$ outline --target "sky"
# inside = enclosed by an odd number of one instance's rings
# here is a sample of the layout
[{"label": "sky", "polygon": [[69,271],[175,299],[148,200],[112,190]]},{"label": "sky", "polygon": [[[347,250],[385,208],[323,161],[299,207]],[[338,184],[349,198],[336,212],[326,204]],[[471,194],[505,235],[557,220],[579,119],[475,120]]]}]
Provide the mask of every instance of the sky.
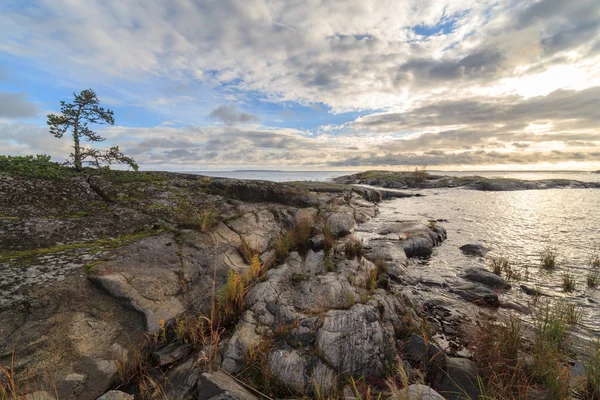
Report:
[{"label": "sky", "polygon": [[71,101],[74,93],[92,87],[104,107],[114,110],[115,126],[98,126],[96,131],[108,139],[100,145],[117,145],[144,169],[188,170],[269,169],[296,170],[412,169],[423,166],[440,170],[526,169],[531,170],[600,170],[600,0],[440,0],[237,0],[1,0],[0,5],[0,155],[50,154],[56,161],[64,161],[71,151],[69,137],[55,138],[47,131],[46,114],[60,112],[60,100]]}]

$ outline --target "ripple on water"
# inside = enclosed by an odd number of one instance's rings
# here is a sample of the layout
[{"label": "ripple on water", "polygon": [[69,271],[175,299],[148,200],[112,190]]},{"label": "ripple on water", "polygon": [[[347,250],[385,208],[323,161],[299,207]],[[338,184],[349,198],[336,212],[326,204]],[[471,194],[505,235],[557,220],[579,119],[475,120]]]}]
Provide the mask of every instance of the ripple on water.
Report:
[{"label": "ripple on water", "polygon": [[[455,275],[467,267],[485,265],[485,259],[466,256],[458,249],[462,244],[480,242],[491,249],[491,255],[506,256],[522,275],[521,283],[537,288],[550,295],[564,297],[579,304],[583,312],[583,323],[595,336],[600,336],[600,289],[587,288],[586,277],[590,270],[590,258],[595,248],[600,250],[600,189],[559,189],[506,192],[487,192],[457,189],[423,190],[424,197],[402,198],[381,205],[381,217],[385,219],[448,219],[441,224],[448,230],[448,240],[438,247],[427,264],[433,265],[439,274],[441,268]],[[540,270],[539,251],[548,246],[555,247],[559,254],[558,267],[553,273]],[[562,288],[563,273],[571,271],[576,281],[576,291],[566,294]],[[523,303],[527,298],[519,289],[513,289],[506,294],[510,300]]]}]

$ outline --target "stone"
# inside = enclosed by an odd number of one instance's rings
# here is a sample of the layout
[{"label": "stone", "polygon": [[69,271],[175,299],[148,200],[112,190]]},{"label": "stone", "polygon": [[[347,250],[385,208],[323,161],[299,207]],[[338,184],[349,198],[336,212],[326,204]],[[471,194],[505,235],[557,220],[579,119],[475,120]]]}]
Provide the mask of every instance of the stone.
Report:
[{"label": "stone", "polygon": [[511,285],[503,278],[491,272],[481,268],[467,268],[460,276],[464,279],[471,281],[480,283],[490,287],[495,288],[510,289]]},{"label": "stone", "polygon": [[500,306],[499,298],[496,292],[489,288],[478,284],[467,284],[456,287],[450,287],[449,291],[459,296],[468,301],[481,306],[487,306],[497,308]]},{"label": "stone", "polygon": [[489,249],[484,246],[480,244],[466,244],[464,245],[459,247],[459,248],[464,254],[472,256],[485,257],[485,256],[489,251]]},{"label": "stone", "polygon": [[327,223],[329,224],[332,234],[336,237],[342,237],[347,235],[351,233],[355,230],[356,226],[356,222],[352,215],[345,213],[335,212],[330,214],[327,218]]},{"label": "stone", "polygon": [[434,386],[437,392],[449,400],[461,400],[467,398],[475,400],[479,398],[479,394],[477,374],[477,367],[475,363],[469,359],[463,358],[449,357],[447,360],[446,373],[441,375],[439,380]]},{"label": "stone", "polygon": [[305,382],[304,378],[307,365],[306,360],[302,357],[298,351],[287,349],[280,349],[274,351],[269,355],[268,362],[270,370],[283,384],[296,391],[302,392],[305,387]]},{"label": "stone", "polygon": [[427,342],[420,336],[413,333],[404,347],[403,351],[405,359],[412,365],[418,368],[425,368],[426,375],[429,380],[442,374],[446,366],[447,358],[444,351],[433,343]]},{"label": "stone", "polygon": [[389,398],[391,400],[445,400],[445,398],[435,391],[435,390],[428,386],[419,384],[413,384],[403,389],[396,393],[392,394]]},{"label": "stone", "polygon": [[159,349],[152,354],[153,361],[159,366],[162,367],[172,364],[182,359],[188,355],[192,350],[192,346],[189,344],[182,344],[178,342],[174,342],[169,344],[163,348]]},{"label": "stone", "polygon": [[225,399],[224,398],[242,400],[258,400],[258,398],[240,385],[232,378],[221,370],[213,373],[203,373],[199,382],[198,383],[198,395],[197,400],[207,400],[211,399],[216,400],[216,398]]},{"label": "stone", "polygon": [[112,390],[99,397],[97,400],[133,400],[134,396],[125,393],[120,391],[114,390]]},{"label": "stone", "polygon": [[394,356],[393,345],[389,346],[389,338],[384,337],[384,333],[377,306],[357,304],[346,310],[331,310],[326,313],[323,324],[316,337],[316,346],[326,362],[337,370],[344,371],[348,374],[382,376],[384,372],[384,366],[387,360],[392,360]]}]

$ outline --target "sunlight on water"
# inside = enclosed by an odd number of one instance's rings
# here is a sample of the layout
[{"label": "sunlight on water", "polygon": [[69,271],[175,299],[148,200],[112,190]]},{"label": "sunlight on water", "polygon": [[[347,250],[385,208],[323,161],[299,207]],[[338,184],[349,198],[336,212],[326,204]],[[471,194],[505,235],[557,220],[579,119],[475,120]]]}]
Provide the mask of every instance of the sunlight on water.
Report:
[{"label": "sunlight on water", "polygon": [[[600,290],[587,288],[586,277],[591,269],[590,260],[594,250],[600,246],[600,191],[596,189],[576,189],[536,190],[509,192],[485,192],[455,189],[420,191],[426,196],[395,200],[392,207],[395,218],[410,219],[448,219],[440,223],[448,230],[448,240],[436,250],[428,264],[436,266],[442,265],[449,270],[442,272],[437,270],[437,274],[455,275],[468,266],[485,266],[484,259],[464,256],[459,249],[460,245],[479,242],[491,248],[491,255],[501,255],[506,257],[522,272],[523,278],[519,283],[534,287],[554,296],[566,297],[578,303],[584,310],[584,323],[600,335]],[[539,252],[547,246],[555,247],[559,254],[558,267],[554,272],[547,272],[539,268],[540,263]],[[572,271],[577,282],[575,291],[566,295],[562,288],[562,279],[564,271]],[[517,302],[523,303],[528,299],[516,286],[507,295]]]}]

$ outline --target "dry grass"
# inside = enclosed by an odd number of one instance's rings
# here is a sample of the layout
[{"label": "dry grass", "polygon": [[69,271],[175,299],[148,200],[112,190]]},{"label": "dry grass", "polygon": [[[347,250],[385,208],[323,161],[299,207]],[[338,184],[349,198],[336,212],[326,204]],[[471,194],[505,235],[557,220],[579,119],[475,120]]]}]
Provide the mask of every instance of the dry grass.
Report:
[{"label": "dry grass", "polygon": [[298,220],[295,226],[295,235],[296,243],[299,247],[304,248],[308,245],[308,240],[312,233],[312,220],[307,217],[303,217]]},{"label": "dry grass", "polygon": [[241,235],[240,238],[241,242],[237,250],[240,255],[243,259],[245,263],[250,264],[251,264],[253,257],[259,253],[259,251],[250,245],[245,237],[246,236]]},{"label": "dry grass", "polygon": [[277,259],[282,262],[287,256],[291,250],[295,247],[296,241],[295,234],[293,230],[289,230],[284,233],[279,235],[275,242],[275,248]]},{"label": "dry grass", "polygon": [[514,267],[507,257],[503,256],[492,256],[487,258],[491,269],[493,273],[499,276],[504,274],[508,280],[520,280],[521,276],[520,272]]},{"label": "dry grass", "polygon": [[362,241],[352,237],[345,243],[344,249],[344,253],[347,259],[362,258],[364,254],[364,251]]},{"label": "dry grass", "polygon": [[334,241],[334,237],[330,226],[325,220],[324,223],[323,227],[324,243],[324,250],[327,255],[333,247]]},{"label": "dry grass", "polygon": [[589,358],[584,362],[585,372],[585,379],[583,382],[580,393],[583,398],[589,400],[595,400],[600,399],[600,340],[596,340],[592,345],[589,354]]}]

